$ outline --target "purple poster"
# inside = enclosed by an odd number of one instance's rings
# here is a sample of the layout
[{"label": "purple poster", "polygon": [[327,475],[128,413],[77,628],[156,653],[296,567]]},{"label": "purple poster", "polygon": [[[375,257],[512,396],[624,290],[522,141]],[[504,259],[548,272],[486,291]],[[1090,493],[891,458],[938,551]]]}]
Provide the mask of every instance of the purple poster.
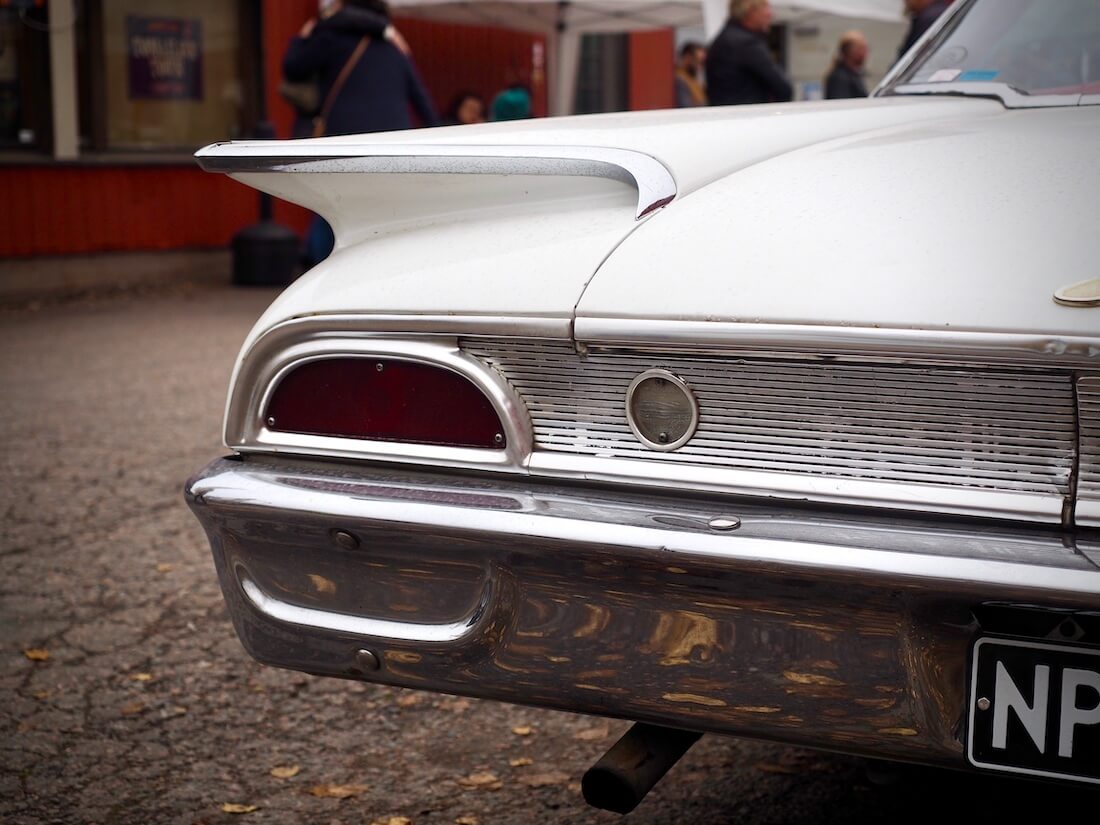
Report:
[{"label": "purple poster", "polygon": [[201,20],[158,17],[127,16],[127,42],[129,89],[129,98],[137,100],[203,100]]}]

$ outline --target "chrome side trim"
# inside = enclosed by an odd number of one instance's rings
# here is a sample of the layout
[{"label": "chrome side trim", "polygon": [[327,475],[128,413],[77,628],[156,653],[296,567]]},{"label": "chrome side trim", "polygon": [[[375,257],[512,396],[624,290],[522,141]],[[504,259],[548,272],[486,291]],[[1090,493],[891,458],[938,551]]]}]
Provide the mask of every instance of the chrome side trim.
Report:
[{"label": "chrome side trim", "polygon": [[1100,375],[1080,377],[1077,382],[1077,396],[1079,416],[1079,445],[1077,493],[1075,512],[1075,522],[1078,526],[1091,527],[1100,527]]},{"label": "chrome side trim", "polygon": [[[457,338],[437,338],[421,340],[365,337],[352,338],[329,335],[319,331],[285,346],[261,347],[258,356],[254,347],[235,377],[227,407],[225,437],[226,445],[241,452],[274,452],[305,455],[362,458],[428,465],[520,472],[526,464],[533,439],[524,403],[500,376],[457,348]],[[393,358],[442,367],[466,377],[487,396],[501,420],[506,441],[504,450],[398,443],[285,432],[269,429],[263,413],[280,379],[297,366],[310,361],[334,357]]]},{"label": "chrome side trim", "polygon": [[1064,500],[1060,497],[1030,492],[999,491],[909,483],[821,477],[805,473],[788,473],[720,467],[679,466],[627,458],[596,457],[536,450],[528,461],[531,475],[559,479],[569,479],[689,491],[722,492],[771,499],[839,505],[941,513],[973,517],[1008,518],[1057,524],[1063,512]]},{"label": "chrome side trim", "polygon": [[993,82],[937,82],[935,83],[912,83],[893,86],[885,95],[910,96],[953,96],[971,98],[988,98],[997,100],[1009,109],[1068,107],[1078,107],[1082,97],[1081,93],[1038,95],[1031,95],[1020,92],[1006,84]]},{"label": "chrome side trim", "polygon": [[428,645],[459,644],[477,635],[491,609],[494,596],[493,579],[488,580],[478,605],[470,615],[459,621],[443,624],[428,624],[376,619],[305,607],[282,601],[266,593],[251,579],[239,564],[236,571],[239,586],[253,608],[272,620],[313,630],[355,635],[368,639],[410,642]]},{"label": "chrome side trim", "polygon": [[765,353],[795,353],[810,358],[839,355],[857,358],[868,357],[898,363],[914,361],[929,362],[1056,367],[1097,367],[1100,363],[1100,336],[1059,336],[1055,335],[784,324],[631,319],[598,317],[578,317],[574,323],[574,335],[579,342],[590,343],[676,347],[691,350],[714,348]]},{"label": "chrome side trim", "polygon": [[205,171],[232,173],[276,172],[384,174],[469,174],[597,177],[614,180],[633,186],[638,192],[636,220],[673,201],[677,194],[676,182],[668,168],[654,157],[634,150],[588,146],[396,144],[319,140],[300,141],[236,141],[212,144],[199,150],[194,156]]}]

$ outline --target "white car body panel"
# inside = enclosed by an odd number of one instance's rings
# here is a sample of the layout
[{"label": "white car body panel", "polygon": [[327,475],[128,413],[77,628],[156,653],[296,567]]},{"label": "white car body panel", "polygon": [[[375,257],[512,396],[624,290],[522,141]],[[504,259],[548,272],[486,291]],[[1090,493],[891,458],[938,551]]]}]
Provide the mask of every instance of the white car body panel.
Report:
[{"label": "white car body panel", "polygon": [[[731,234],[723,229],[735,214],[740,222],[765,197],[790,217],[765,228],[745,254],[762,256],[770,244],[791,269],[816,239],[837,250],[847,231],[850,244],[858,241],[859,221],[887,220],[889,215],[872,215],[868,199],[846,205],[835,193],[847,179],[852,189],[868,181],[885,199],[897,184],[876,179],[909,150],[920,154],[927,143],[942,144],[947,155],[958,141],[980,141],[978,122],[1011,118],[997,101],[942,98],[896,98],[609,115],[295,141],[296,150],[338,146],[365,151],[387,146],[563,146],[612,147],[645,153],[663,163],[676,179],[677,199],[641,222],[634,221],[635,192],[623,183],[593,178],[484,175],[238,172],[234,178],[317,211],[335,225],[337,252],[290,287],[264,315],[250,339],[283,320],[327,313],[512,316],[571,319],[581,299],[581,316],[699,318],[683,307],[706,306],[723,320],[778,319],[767,303],[774,285],[755,278],[753,286],[731,291],[722,251],[733,238],[745,245],[745,230]],[[835,269],[830,276],[838,304],[847,307],[851,295],[861,296],[845,323],[864,322],[883,293],[867,287],[875,277]],[[975,220],[991,228],[1024,224],[1034,202],[1003,195]],[[837,319],[830,301],[807,294],[802,298],[814,311],[797,313],[803,324]],[[1083,278],[1067,269],[1042,282],[1046,301],[1055,287]],[[820,177],[814,163],[825,155],[852,171]],[[886,262],[897,278],[907,265],[927,265],[919,256],[908,262],[899,256]],[[910,306],[912,324],[942,323],[935,313],[920,314]],[[883,256],[890,243],[885,237],[859,254]],[[939,176],[926,180],[929,200],[947,186]],[[786,278],[810,290],[812,271]],[[789,202],[793,190],[820,201],[816,208],[800,197],[795,208]],[[908,208],[895,214],[893,229],[904,228]],[[1036,173],[1065,174],[1065,168],[1037,167]],[[1004,225],[1005,209],[1022,213]],[[939,296],[922,299],[932,307],[943,305]],[[1048,191],[1053,198],[1062,184],[1054,180]],[[750,307],[745,291],[759,291]],[[1003,140],[1009,147],[1015,139],[1008,129]]]},{"label": "white car body panel", "polygon": [[1100,197],[1100,108],[1073,107],[1054,110],[1020,110],[971,114],[826,141],[758,163],[709,186],[656,215],[605,263],[578,307],[578,318],[596,317],[980,331],[1082,336],[1100,333],[1100,308],[1061,307],[1052,300],[1056,289],[1100,274],[1100,235],[1096,224]]}]

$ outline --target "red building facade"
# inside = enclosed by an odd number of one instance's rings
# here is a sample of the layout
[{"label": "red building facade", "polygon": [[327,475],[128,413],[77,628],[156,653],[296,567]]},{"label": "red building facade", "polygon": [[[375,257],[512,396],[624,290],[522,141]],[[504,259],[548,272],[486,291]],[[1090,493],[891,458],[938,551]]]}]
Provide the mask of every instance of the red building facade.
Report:
[{"label": "red building facade", "polygon": [[[240,228],[257,220],[256,194],[223,176],[200,172],[189,155],[206,141],[250,134],[260,116],[256,55],[262,46],[266,111],[280,138],[289,136],[294,111],[278,95],[281,57],[288,41],[317,9],[316,0],[266,0],[233,4],[222,0],[86,0],[82,3],[40,2],[29,10],[11,8],[13,0],[0,0],[0,30],[17,58],[6,66],[0,58],[0,112],[6,117],[0,143],[0,258],[124,251],[222,248]],[[539,36],[491,27],[474,27],[398,18],[396,23],[410,43],[418,67],[440,112],[458,90],[471,89],[488,99],[510,81],[521,79],[533,88],[535,115],[545,115],[547,102],[542,58],[546,47]],[[632,35],[630,39],[629,108],[659,108],[672,105],[672,31]],[[71,93],[75,142],[59,152],[58,119],[65,117],[66,84],[57,82],[59,72],[74,74]],[[52,51],[47,59],[52,76],[48,86],[34,70],[47,62],[42,49],[58,51],[59,36],[73,37],[75,58],[68,65]],[[143,60],[172,60],[173,82],[166,85],[145,79]],[[276,219],[299,230],[305,227],[306,213],[290,204],[276,204]],[[141,47],[147,34],[160,49],[150,58]],[[42,94],[53,94],[52,105],[44,112]],[[5,108],[5,88],[16,102]],[[119,46],[124,26],[130,45]],[[39,85],[27,91],[28,78]]]}]

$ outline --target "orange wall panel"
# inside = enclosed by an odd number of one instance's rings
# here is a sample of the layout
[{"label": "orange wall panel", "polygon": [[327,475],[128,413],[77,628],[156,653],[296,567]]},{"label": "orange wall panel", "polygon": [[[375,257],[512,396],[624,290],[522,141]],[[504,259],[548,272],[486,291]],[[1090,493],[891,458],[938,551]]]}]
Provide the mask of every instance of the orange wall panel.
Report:
[{"label": "orange wall panel", "polygon": [[[220,174],[208,174],[191,165],[143,165],[53,164],[44,161],[41,165],[0,167],[0,256],[79,254],[109,251],[223,247],[236,232],[258,219],[258,194]],[[535,115],[546,114],[545,45],[543,37],[491,27],[461,26],[398,17],[395,22],[410,43],[416,63],[441,116],[455,93],[468,89],[482,95],[488,105],[496,92],[517,81],[532,89]],[[263,0],[263,34],[265,95],[269,119],[275,124],[277,137],[290,137],[294,111],[278,94],[283,53],[290,39],[317,10],[316,0]],[[275,219],[302,234],[308,223],[310,213],[289,203],[275,201]]]},{"label": "orange wall panel", "polygon": [[639,32],[630,34],[630,63],[629,67],[630,81],[630,109],[635,110],[644,110],[670,108],[675,105],[674,69],[675,53],[674,32],[670,29],[649,32]]},{"label": "orange wall panel", "polygon": [[34,166],[4,168],[0,172],[0,256],[19,256],[69,254],[124,250],[146,250],[226,246],[237,230],[258,219],[257,193],[223,176],[187,167],[104,167]]}]

